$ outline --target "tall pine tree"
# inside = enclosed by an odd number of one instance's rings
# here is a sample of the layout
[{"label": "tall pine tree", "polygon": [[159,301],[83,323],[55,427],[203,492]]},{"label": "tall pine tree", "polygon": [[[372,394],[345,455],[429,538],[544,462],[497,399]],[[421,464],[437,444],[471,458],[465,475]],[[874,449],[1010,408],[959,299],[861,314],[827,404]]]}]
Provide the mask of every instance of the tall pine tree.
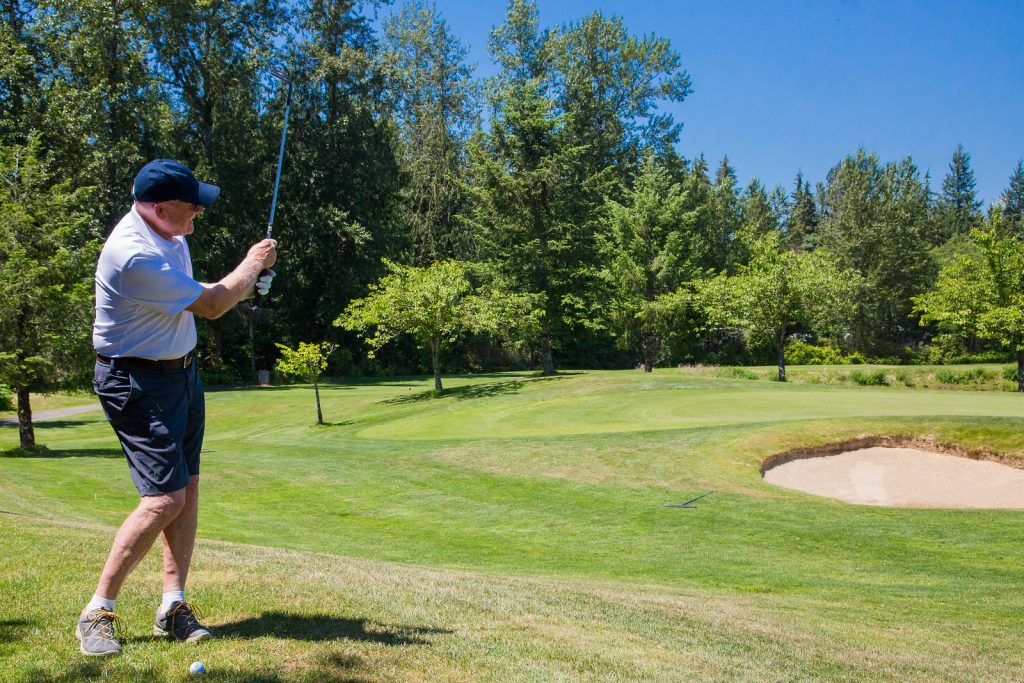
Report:
[{"label": "tall pine tree", "polygon": [[409,228],[413,261],[424,264],[447,258],[465,258],[471,250],[471,237],[456,216],[464,210],[464,198],[461,190],[466,160],[466,145],[478,116],[479,88],[472,78],[471,67],[465,62],[467,51],[434,6],[422,0],[411,0],[384,22],[384,38],[379,60],[385,76],[391,112],[399,128],[404,174],[407,178],[403,194],[403,221]]},{"label": "tall pine tree", "polygon": [[953,153],[948,172],[942,183],[942,193],[939,199],[937,209],[937,227],[936,244],[940,244],[957,235],[965,235],[981,221],[981,201],[977,199],[975,178],[971,163],[970,154],[964,151],[961,143]]},{"label": "tall pine tree", "polygon": [[1002,218],[1006,228],[1019,238],[1024,240],[1024,159],[1020,159],[1009,181],[1009,185],[1002,195]]}]

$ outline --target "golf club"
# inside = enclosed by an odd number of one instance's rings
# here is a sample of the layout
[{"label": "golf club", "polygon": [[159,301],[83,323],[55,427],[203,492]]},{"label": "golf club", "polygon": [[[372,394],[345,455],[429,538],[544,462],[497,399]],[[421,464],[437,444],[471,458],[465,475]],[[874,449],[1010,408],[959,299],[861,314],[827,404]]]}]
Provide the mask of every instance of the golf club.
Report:
[{"label": "golf club", "polygon": [[[272,69],[269,73],[279,80],[288,84],[286,107],[277,163],[276,174],[269,219],[266,232],[266,239],[272,239],[274,221],[283,161],[283,156],[287,134],[289,116],[292,100],[293,86],[290,74],[286,71]],[[262,297],[257,291],[254,299],[252,308],[253,312],[257,312],[261,309]],[[267,273],[266,269],[259,274],[262,276]]]},{"label": "golf club", "polygon": [[665,504],[664,507],[683,508],[696,508],[696,506],[691,504],[715,492],[710,491],[687,501],[680,503]]}]

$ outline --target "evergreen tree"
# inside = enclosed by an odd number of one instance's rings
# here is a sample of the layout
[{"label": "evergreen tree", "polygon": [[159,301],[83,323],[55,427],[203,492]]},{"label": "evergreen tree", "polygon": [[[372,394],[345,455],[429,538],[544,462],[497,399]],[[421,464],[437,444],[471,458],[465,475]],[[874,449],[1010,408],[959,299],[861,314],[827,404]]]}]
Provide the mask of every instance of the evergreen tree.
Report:
[{"label": "evergreen tree", "polygon": [[536,80],[502,90],[500,109],[494,111],[490,133],[478,136],[471,145],[474,204],[472,218],[481,246],[481,254],[510,290],[535,296],[544,301],[539,336],[542,371],[547,376],[555,373],[554,351],[565,330],[594,319],[577,294],[587,281],[597,280],[594,261],[579,257],[581,253],[593,253],[594,235],[573,220],[573,197],[578,188],[576,181],[581,149],[566,138],[564,116],[552,115],[552,102],[544,97]]},{"label": "evergreen tree", "polygon": [[816,230],[818,226],[819,219],[814,196],[811,190],[810,182],[804,179],[802,171],[798,171],[794,191],[791,196],[792,200],[791,208],[786,223],[786,243],[789,248],[801,251],[813,250]]},{"label": "evergreen tree", "polygon": [[403,192],[403,222],[409,226],[413,261],[425,263],[444,258],[463,257],[469,255],[471,238],[457,218],[464,204],[461,188],[466,160],[466,144],[478,114],[478,88],[465,61],[467,51],[434,6],[421,0],[411,0],[384,23],[384,40],[379,60],[385,76],[392,115],[399,126],[403,167],[408,180]]},{"label": "evergreen tree", "polygon": [[44,96],[46,72],[45,48],[38,34],[38,19],[39,11],[37,3],[26,0],[1,0],[0,5],[0,145],[24,145],[35,132],[45,129],[41,122],[48,106]]},{"label": "evergreen tree", "polygon": [[724,156],[719,165],[712,188],[711,221],[709,239],[709,247],[713,256],[712,266],[717,270],[730,269],[743,260],[745,251],[735,240],[742,226],[742,210],[736,172],[729,163],[728,156]]},{"label": "evergreen tree", "polygon": [[535,2],[527,0],[511,0],[505,22],[493,31],[489,45],[493,58],[502,68],[488,84],[491,130],[477,134],[470,146],[473,205],[471,219],[479,241],[481,258],[503,279],[505,288],[544,299],[538,342],[542,370],[546,375],[555,373],[554,351],[578,332],[602,325],[598,299],[592,293],[603,289],[598,273],[597,244],[593,220],[581,220],[580,216],[596,216],[596,207],[587,205],[601,197],[602,176],[589,176],[582,171],[584,149],[568,132],[572,115],[558,110],[552,96],[554,85],[550,34],[540,30]]},{"label": "evergreen tree", "polygon": [[0,325],[0,383],[9,385],[16,393],[21,448],[36,447],[29,393],[85,385],[93,356],[90,340],[95,265],[98,254],[99,227],[86,212],[94,197],[88,188],[73,188],[70,180],[47,168],[38,136],[31,136],[27,145],[0,146]]},{"label": "evergreen tree", "polygon": [[52,3],[41,24],[40,35],[46,47],[52,77],[49,82],[46,117],[47,145],[55,162],[67,170],[77,186],[96,186],[98,194],[95,215],[102,225],[111,228],[126,210],[135,173],[148,160],[155,157],[165,142],[169,106],[160,99],[156,82],[147,65],[148,38],[139,18],[143,8],[142,0],[79,0],[72,2],[59,0]]},{"label": "evergreen tree", "polygon": [[[303,339],[329,340],[337,334],[332,323],[350,300],[362,296],[381,273],[381,257],[409,251],[399,220],[400,186],[399,143],[394,126],[386,115],[383,78],[375,67],[377,46],[369,19],[360,13],[361,3],[329,0],[310,0],[300,6],[296,20],[300,35],[288,58],[293,70],[295,90],[275,234],[279,241],[279,276],[275,282],[276,302],[269,313],[284,342],[294,344]],[[280,118],[268,125],[267,142],[280,136]],[[273,110],[283,114],[283,101],[274,104]]]},{"label": "evergreen tree", "polygon": [[1002,217],[1007,229],[1024,241],[1024,159],[1020,159],[1010,178],[1008,188],[1002,193]]},{"label": "evergreen tree", "polygon": [[[221,186],[221,198],[212,210],[204,214],[189,240],[197,278],[214,282],[232,269],[250,244],[262,236],[268,213],[279,129],[263,138],[261,121],[276,121],[276,115],[261,117],[271,87],[277,87],[262,75],[270,64],[270,48],[285,15],[278,0],[212,0],[200,3],[193,0],[148,0],[139,3],[140,21],[146,29],[150,45],[149,66],[162,85],[162,98],[170,106],[171,144],[156,150],[157,154],[178,159],[194,170],[197,176]],[[249,316],[245,305],[216,320],[198,320],[200,356],[206,370],[220,375],[249,365]]]},{"label": "evergreen tree", "polygon": [[688,172],[684,171],[681,175],[680,182],[683,188],[685,209],[684,222],[694,236],[691,242],[692,258],[699,268],[703,270],[723,268],[728,244],[724,237],[716,234],[715,216],[712,185],[708,173],[708,166],[704,157],[700,156],[693,161]]},{"label": "evergreen tree", "polygon": [[924,232],[927,226],[928,203],[927,194],[916,166],[910,158],[881,166],[877,156],[862,149],[829,171],[826,183],[819,192],[823,213],[818,233],[820,246],[834,254],[840,263],[853,268],[864,277],[866,282],[851,344],[862,351],[886,353],[898,345],[912,341],[916,322],[911,320],[911,298],[925,290],[930,282],[933,269]]},{"label": "evergreen tree", "polygon": [[670,332],[677,314],[678,297],[673,296],[682,284],[693,278],[695,269],[689,259],[692,252],[684,226],[685,199],[680,185],[672,182],[669,173],[651,155],[644,160],[633,188],[627,190],[622,203],[610,199],[606,207],[609,224],[608,236],[604,241],[605,258],[613,292],[613,319],[622,345],[638,351],[645,373],[651,371],[661,352],[664,339]]},{"label": "evergreen tree", "polygon": [[671,114],[657,111],[660,102],[682,102],[691,92],[690,77],[680,66],[681,60],[667,39],[650,36],[640,38],[630,35],[620,17],[606,17],[599,10],[576,22],[560,27],[550,42],[558,84],[555,99],[560,109],[570,114],[568,133],[584,147],[583,167],[590,176],[610,168],[615,170],[617,183],[624,188],[628,178],[637,169],[643,150],[651,150],[660,157],[677,142],[682,125],[675,122]]},{"label": "evergreen tree", "polygon": [[957,146],[950,163],[949,170],[942,184],[942,192],[938,204],[936,244],[941,244],[955,235],[965,235],[981,221],[980,209],[982,202],[976,197],[976,181],[970,161],[970,154],[965,152],[962,145]]}]

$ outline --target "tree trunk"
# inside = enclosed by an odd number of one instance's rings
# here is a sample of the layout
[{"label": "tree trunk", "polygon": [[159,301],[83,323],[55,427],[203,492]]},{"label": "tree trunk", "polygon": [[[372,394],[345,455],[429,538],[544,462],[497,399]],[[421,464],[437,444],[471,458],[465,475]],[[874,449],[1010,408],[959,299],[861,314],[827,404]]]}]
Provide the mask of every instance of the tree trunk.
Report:
[{"label": "tree trunk", "polygon": [[17,392],[17,406],[19,426],[20,447],[27,449],[34,448],[36,444],[34,434],[34,429],[32,421],[32,413],[30,403],[30,396],[28,388],[19,388]]},{"label": "tree trunk", "polygon": [[441,378],[441,369],[439,357],[440,345],[439,340],[435,339],[432,342],[432,359],[434,378],[434,389],[439,392],[443,391],[443,388]]},{"label": "tree trunk", "polygon": [[319,396],[318,381],[314,380],[314,386],[316,399],[318,420],[318,424],[324,424],[322,415],[320,398]]},{"label": "tree trunk", "polygon": [[1018,392],[1024,392],[1024,349],[1020,349],[1017,354],[1018,368],[1017,378],[1018,378]]},{"label": "tree trunk", "polygon": [[552,376],[556,374],[555,369],[551,344],[550,332],[544,332],[541,339],[542,371],[542,376]]},{"label": "tree trunk", "polygon": [[653,370],[653,354],[652,350],[654,346],[653,340],[648,336],[644,336],[641,343],[643,359],[643,371],[650,374]]},{"label": "tree trunk", "polygon": [[777,356],[778,372],[778,382],[786,382],[786,367],[784,351],[784,346],[785,338],[784,332],[776,335],[775,346]]}]

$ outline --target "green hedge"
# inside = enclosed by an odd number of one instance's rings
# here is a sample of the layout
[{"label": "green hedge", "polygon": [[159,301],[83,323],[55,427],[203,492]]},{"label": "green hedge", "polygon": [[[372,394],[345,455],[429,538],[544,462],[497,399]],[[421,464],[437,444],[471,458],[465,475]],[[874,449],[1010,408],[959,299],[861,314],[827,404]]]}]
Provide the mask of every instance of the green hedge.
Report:
[{"label": "green hedge", "polygon": [[936,380],[944,384],[959,385],[963,385],[979,383],[990,381],[994,379],[998,376],[996,372],[979,367],[960,371],[945,369],[938,370],[935,374]]}]

